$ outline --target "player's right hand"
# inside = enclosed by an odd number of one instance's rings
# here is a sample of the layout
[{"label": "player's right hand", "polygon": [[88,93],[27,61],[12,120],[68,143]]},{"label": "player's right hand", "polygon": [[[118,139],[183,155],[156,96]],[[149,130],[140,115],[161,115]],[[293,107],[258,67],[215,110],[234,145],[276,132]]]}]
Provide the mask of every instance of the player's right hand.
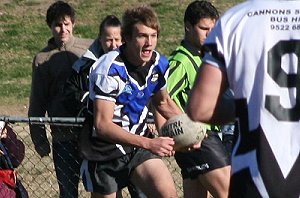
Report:
[{"label": "player's right hand", "polygon": [[149,150],[151,150],[151,152],[162,157],[169,157],[174,155],[175,154],[174,147],[175,141],[172,139],[174,138],[166,137],[159,137],[151,139],[149,146]]}]

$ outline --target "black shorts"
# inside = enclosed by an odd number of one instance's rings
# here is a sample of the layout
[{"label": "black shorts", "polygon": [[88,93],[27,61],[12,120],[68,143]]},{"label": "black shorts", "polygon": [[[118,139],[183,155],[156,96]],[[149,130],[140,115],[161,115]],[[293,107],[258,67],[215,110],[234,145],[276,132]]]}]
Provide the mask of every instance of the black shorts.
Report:
[{"label": "black shorts", "polygon": [[139,148],[134,151],[130,153],[119,158],[104,162],[91,161],[83,160],[81,167],[81,174],[84,187],[87,192],[94,192],[99,193],[104,195],[113,193],[127,186],[128,186],[131,172],[133,171],[135,167],[150,159],[159,158],[161,157],[153,154],[149,151],[144,149]]},{"label": "black shorts", "polygon": [[186,178],[195,179],[200,174],[204,174],[210,171],[230,165],[230,159],[228,153],[221,140],[218,134],[215,132],[208,131],[208,137],[202,141],[200,149],[195,150],[190,152],[176,152],[175,157],[177,163],[181,169],[181,172],[183,179],[188,179]]}]

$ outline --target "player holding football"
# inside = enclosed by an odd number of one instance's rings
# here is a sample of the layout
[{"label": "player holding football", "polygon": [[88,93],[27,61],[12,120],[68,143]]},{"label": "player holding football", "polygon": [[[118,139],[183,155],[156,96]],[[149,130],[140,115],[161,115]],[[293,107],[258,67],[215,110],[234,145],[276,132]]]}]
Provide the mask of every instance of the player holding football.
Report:
[{"label": "player holding football", "polygon": [[[300,173],[300,159],[299,155],[300,147],[300,107],[299,95],[300,87],[300,70],[299,66],[300,50],[299,16],[300,1],[251,0],[240,4],[229,10],[221,17],[213,30],[208,37],[205,43],[206,54],[195,84],[192,90],[187,108],[187,112],[193,120],[212,123],[222,123],[231,120],[234,116],[233,112],[227,111],[225,106],[218,102],[221,95],[228,86],[234,93],[239,134],[232,153],[232,173],[229,197],[238,198],[247,197],[251,198],[262,197],[300,197]],[[256,27],[260,27],[260,31],[252,31]]]},{"label": "player holding football", "polygon": [[93,65],[89,76],[90,88],[90,97],[94,104],[94,129],[89,138],[94,155],[87,155],[82,165],[83,180],[86,190],[92,192],[92,197],[102,197],[111,198],[116,197],[117,191],[128,185],[129,181],[140,188],[148,197],[178,198],[172,177],[167,167],[160,158],[164,156],[170,156],[174,154],[174,139],[166,137],[151,138],[151,134],[147,133],[146,117],[149,111],[147,105],[151,99],[161,113],[168,118],[181,112],[169,96],[166,90],[166,78],[168,74],[168,60],[155,50],[157,44],[160,27],[157,15],[151,7],[145,5],[126,10],[123,16],[122,37],[125,43],[120,47],[102,56]]}]

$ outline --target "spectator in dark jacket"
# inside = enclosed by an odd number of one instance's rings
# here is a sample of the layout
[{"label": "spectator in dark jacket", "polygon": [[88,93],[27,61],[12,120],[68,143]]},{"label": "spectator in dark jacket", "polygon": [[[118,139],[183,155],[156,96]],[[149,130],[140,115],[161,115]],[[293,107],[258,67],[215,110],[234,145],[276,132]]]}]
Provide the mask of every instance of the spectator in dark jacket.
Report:
[{"label": "spectator in dark jacket", "polygon": [[102,55],[118,47],[122,44],[121,33],[121,22],[116,16],[112,15],[107,15],[100,24],[99,28],[99,32],[98,36],[80,59],[75,62],[73,66],[73,72],[69,79],[68,79],[64,88],[64,105],[73,116],[84,116],[86,111],[88,99],[88,94],[89,84],[88,77],[90,68],[97,59]]},{"label": "spectator in dark jacket", "polygon": [[[73,36],[73,28],[75,24],[75,11],[68,3],[61,1],[56,1],[47,9],[46,21],[52,33],[52,37],[45,48],[38,52],[34,58],[32,68],[32,82],[28,117],[44,117],[46,114],[50,117],[67,117],[71,115],[68,110],[64,108],[62,100],[63,92],[63,87],[66,81],[71,74],[73,64],[77,59],[83,55],[86,50],[92,43],[92,39],[83,39]],[[53,157],[54,164],[60,192],[60,197],[65,198],[78,198],[78,190],[80,166],[80,159],[78,155],[77,143],[78,129],[71,127],[51,125]],[[44,125],[40,125],[30,124],[30,129],[31,137],[37,153],[42,157],[50,155],[50,144],[46,133],[46,129]]]}]

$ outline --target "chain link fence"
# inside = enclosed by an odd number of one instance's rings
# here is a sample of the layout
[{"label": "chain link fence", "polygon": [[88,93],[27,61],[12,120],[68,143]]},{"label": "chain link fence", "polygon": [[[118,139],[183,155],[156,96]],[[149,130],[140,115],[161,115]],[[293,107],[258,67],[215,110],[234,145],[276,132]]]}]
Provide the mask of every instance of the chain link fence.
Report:
[{"label": "chain link fence", "polygon": [[[13,116],[0,116],[0,121],[6,121],[9,125],[17,135],[18,139],[22,140],[25,145],[25,157],[21,164],[17,169],[19,178],[28,192],[30,198],[36,198],[59,197],[59,193],[57,181],[52,158],[52,152],[49,156],[41,158],[36,152],[30,136],[29,127],[29,123],[34,124],[46,124],[47,135],[51,143],[50,125],[65,125],[80,126],[83,122],[85,118],[52,118],[42,117],[34,118]],[[170,171],[174,179],[177,190],[179,197],[183,197],[182,182],[181,180],[180,169],[177,165],[173,157],[169,158],[165,158],[163,159]],[[81,181],[80,180],[79,189],[79,197],[86,198],[90,197],[90,194],[85,191]],[[130,196],[126,188],[122,192],[124,198],[129,198]]]}]

